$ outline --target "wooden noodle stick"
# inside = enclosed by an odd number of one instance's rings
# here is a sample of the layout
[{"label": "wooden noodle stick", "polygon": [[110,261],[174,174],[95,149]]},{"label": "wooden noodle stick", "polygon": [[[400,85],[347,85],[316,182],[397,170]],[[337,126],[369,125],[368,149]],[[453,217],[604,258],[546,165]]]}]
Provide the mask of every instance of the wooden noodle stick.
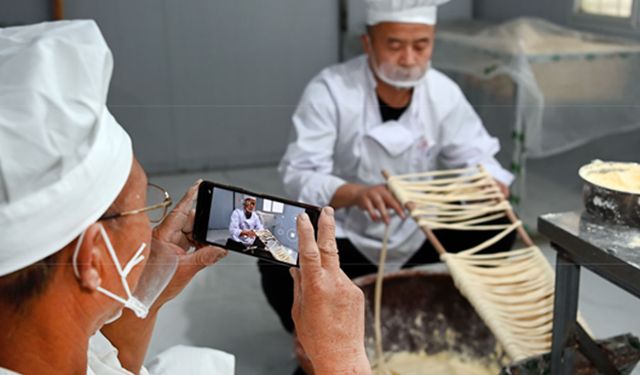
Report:
[{"label": "wooden noodle stick", "polygon": [[[430,242],[432,243],[435,249],[441,256],[446,253],[446,251],[441,243],[433,233],[429,227],[422,228]],[[411,201],[406,202],[400,202],[405,207],[411,212],[416,208],[416,204]],[[388,171],[384,170],[381,172],[387,181],[391,176]]]}]

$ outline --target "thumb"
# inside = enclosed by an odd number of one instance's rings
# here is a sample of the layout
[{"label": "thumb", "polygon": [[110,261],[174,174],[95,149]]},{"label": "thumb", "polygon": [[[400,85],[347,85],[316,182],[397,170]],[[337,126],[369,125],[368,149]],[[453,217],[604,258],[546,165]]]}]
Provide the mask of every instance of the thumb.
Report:
[{"label": "thumb", "polygon": [[193,275],[210,265],[214,264],[227,255],[227,251],[218,247],[210,246],[205,246],[183,256],[182,257],[181,261],[183,269]]}]

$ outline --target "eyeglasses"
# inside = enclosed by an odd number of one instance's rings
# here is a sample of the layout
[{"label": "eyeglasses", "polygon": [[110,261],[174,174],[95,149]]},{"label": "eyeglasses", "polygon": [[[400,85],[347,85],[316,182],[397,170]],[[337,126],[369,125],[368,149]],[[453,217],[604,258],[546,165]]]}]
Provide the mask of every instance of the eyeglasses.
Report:
[{"label": "eyeglasses", "polygon": [[150,183],[147,184],[146,206],[142,208],[113,214],[104,215],[98,220],[108,220],[130,215],[142,213],[146,213],[152,223],[159,223],[164,219],[168,211],[168,207],[172,204],[172,200],[168,192],[163,188],[157,185]]}]

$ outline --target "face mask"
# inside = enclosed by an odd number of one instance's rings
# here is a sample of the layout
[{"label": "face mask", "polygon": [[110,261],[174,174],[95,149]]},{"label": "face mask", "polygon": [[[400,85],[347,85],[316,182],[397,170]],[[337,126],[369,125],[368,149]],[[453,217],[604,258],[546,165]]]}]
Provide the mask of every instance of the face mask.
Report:
[{"label": "face mask", "polygon": [[430,65],[430,62],[423,67],[418,66],[410,68],[405,68],[386,62],[378,64],[373,53],[373,48],[370,41],[369,43],[370,49],[372,52],[370,56],[374,72],[379,79],[388,84],[399,89],[409,89],[415,87],[422,79],[425,75]]},{"label": "face mask", "polygon": [[[120,296],[98,285],[97,290],[107,296],[123,304],[125,308],[132,310],[138,318],[144,319],[148,314],[149,309],[170,281],[177,269],[178,259],[177,255],[169,249],[164,250],[152,251],[142,274],[139,279],[137,287],[133,293],[126,278],[133,268],[144,260],[143,252],[147,244],[143,243],[126,265],[122,267],[110,240],[103,226],[100,224],[100,233],[105,243],[116,268],[126,296]],[[84,237],[84,232],[80,237],[73,256],[73,266],[75,274],[79,279],[79,273],[77,265],[77,256]],[[121,309],[115,316],[110,318],[105,324],[111,323],[119,318],[122,313]]]}]

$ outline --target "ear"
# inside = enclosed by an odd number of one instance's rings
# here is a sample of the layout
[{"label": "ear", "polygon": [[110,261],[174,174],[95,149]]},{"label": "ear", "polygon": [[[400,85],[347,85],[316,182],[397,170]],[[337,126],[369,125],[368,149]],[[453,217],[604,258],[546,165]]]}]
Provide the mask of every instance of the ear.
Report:
[{"label": "ear", "polygon": [[362,47],[364,51],[367,55],[371,55],[371,42],[368,33],[364,33],[361,37],[361,41]]},{"label": "ear", "polygon": [[95,223],[87,227],[83,237],[77,241],[83,240],[79,246],[76,261],[78,272],[77,276],[80,282],[81,288],[87,291],[92,292],[96,290],[101,283],[101,280],[99,271],[101,260],[99,243],[103,240],[100,234],[100,228],[101,224]]}]

